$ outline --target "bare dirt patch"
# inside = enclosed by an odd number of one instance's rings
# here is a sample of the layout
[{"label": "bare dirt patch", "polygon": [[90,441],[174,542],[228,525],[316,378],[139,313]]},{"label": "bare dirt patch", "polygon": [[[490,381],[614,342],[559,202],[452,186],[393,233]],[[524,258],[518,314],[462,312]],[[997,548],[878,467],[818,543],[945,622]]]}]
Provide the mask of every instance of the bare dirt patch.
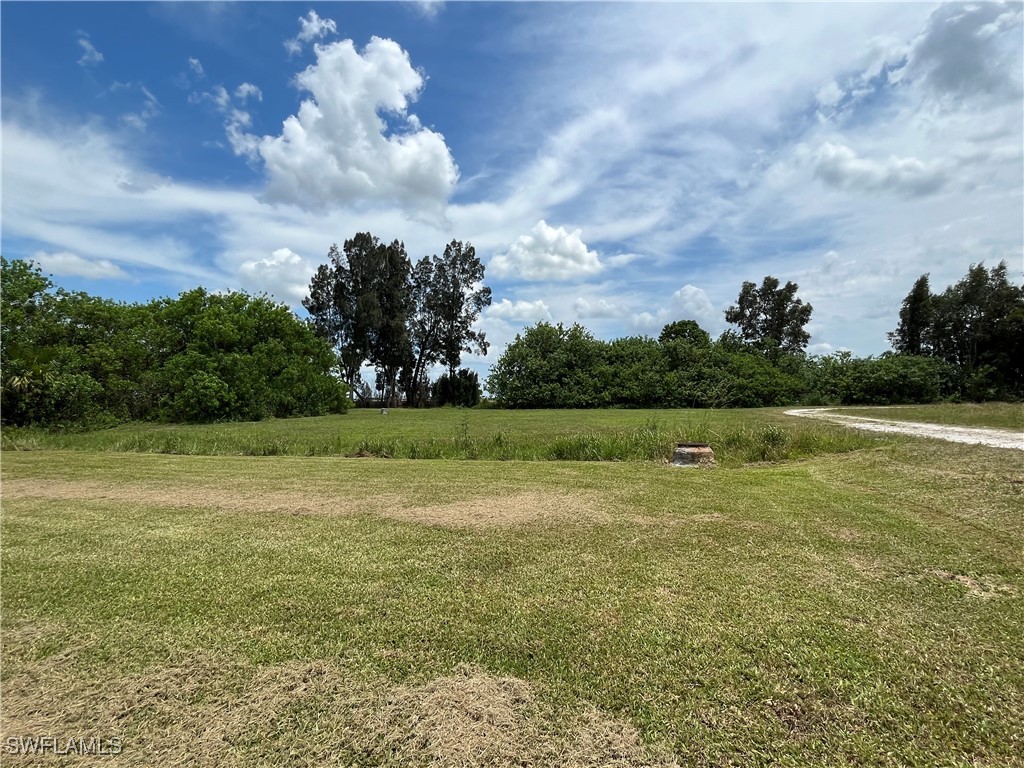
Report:
[{"label": "bare dirt patch", "polygon": [[[634,726],[585,703],[571,711],[550,706],[540,691],[522,679],[492,675],[475,666],[457,666],[451,674],[417,684],[395,686],[382,678],[356,673],[330,660],[291,662],[256,669],[206,657],[132,676],[90,680],[72,673],[64,656],[24,665],[3,681],[4,706],[0,724],[3,738],[34,734],[101,734],[122,739],[124,750],[117,760],[118,765],[214,766],[313,765],[426,765],[447,767],[494,766],[676,766],[675,759],[644,744]],[[52,756],[11,760],[13,764],[52,764]]]},{"label": "bare dirt patch", "polygon": [[3,494],[6,499],[42,499],[109,502],[148,505],[170,508],[212,508],[235,512],[258,512],[323,515],[347,515],[370,514],[407,522],[458,528],[482,528],[520,525],[541,522],[608,522],[614,518],[602,509],[596,498],[587,494],[532,491],[502,496],[479,496],[430,505],[417,504],[412,500],[397,494],[379,494],[363,497],[318,495],[300,491],[245,491],[213,487],[157,487],[134,484],[108,485],[87,481],[18,479],[5,482]]}]

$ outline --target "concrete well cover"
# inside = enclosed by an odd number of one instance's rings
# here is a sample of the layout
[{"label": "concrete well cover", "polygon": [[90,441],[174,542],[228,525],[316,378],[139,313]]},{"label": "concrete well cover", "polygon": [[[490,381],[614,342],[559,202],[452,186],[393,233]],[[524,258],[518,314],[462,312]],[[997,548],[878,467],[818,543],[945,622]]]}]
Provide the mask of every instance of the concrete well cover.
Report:
[{"label": "concrete well cover", "polygon": [[706,443],[679,443],[673,451],[672,466],[685,467],[712,466],[716,463],[714,453],[710,445]]}]

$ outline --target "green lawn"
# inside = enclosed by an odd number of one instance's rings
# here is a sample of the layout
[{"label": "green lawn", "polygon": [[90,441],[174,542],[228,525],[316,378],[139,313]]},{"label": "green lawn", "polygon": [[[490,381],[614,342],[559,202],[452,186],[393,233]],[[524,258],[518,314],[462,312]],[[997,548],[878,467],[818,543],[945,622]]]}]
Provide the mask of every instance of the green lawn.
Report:
[{"label": "green lawn", "polygon": [[4,430],[4,450],[50,449],[212,455],[370,456],[427,459],[559,460],[667,460],[676,442],[711,442],[721,462],[734,466],[756,461],[781,460],[860,449],[895,439],[864,435],[853,430],[783,415],[783,409],[731,410],[543,410],[521,411],[447,408],[426,410],[393,409],[386,416],[373,409],[357,409],[340,416],[204,425],[130,424],[111,429],[75,434],[60,434],[38,430]]},{"label": "green lawn", "polygon": [[[642,765],[677,760],[684,765],[1024,766],[1024,474],[1018,452],[905,439],[791,462],[684,471],[649,462],[389,461],[332,457],[175,456],[76,451],[3,452],[3,735],[93,735],[123,739],[118,765]],[[471,412],[470,429],[512,429],[523,415],[538,429],[569,429],[565,414]],[[348,424],[389,431],[423,418],[419,413],[384,416],[354,413],[340,419],[259,425],[270,430]],[[641,424],[650,413],[582,413],[588,429]],[[737,427],[751,414],[731,411]]]},{"label": "green lawn", "polygon": [[992,403],[974,404],[936,404],[912,406],[837,408],[837,412],[873,418],[968,426],[989,427],[1019,430],[1024,430],[1024,403]]}]

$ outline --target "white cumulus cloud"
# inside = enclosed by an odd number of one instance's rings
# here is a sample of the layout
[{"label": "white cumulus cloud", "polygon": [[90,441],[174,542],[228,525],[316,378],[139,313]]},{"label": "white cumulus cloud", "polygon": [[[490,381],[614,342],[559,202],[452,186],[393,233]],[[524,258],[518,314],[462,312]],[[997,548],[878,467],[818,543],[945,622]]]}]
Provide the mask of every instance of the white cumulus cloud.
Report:
[{"label": "white cumulus cloud", "polygon": [[580,319],[624,317],[629,312],[622,306],[603,298],[592,300],[579,296],[573,303],[573,309],[576,317]]},{"label": "white cumulus cloud", "polygon": [[654,312],[646,311],[632,314],[630,321],[632,328],[645,332],[656,333],[667,324],[681,320],[694,320],[706,331],[716,336],[723,323],[722,313],[717,311],[705,291],[697,286],[687,284],[672,294],[666,306]]},{"label": "white cumulus cloud", "polygon": [[296,37],[285,40],[284,45],[290,56],[300,53],[304,43],[323,38],[328,34],[335,34],[337,30],[335,21],[331,19],[321,19],[314,10],[310,10],[306,16],[299,18],[300,30]]},{"label": "white cumulus cloud", "polygon": [[106,278],[123,279],[128,277],[127,273],[111,261],[107,259],[100,259],[90,260],[71,252],[63,251],[54,252],[36,251],[30,259],[38,264],[43,271],[58,276],[74,276],[92,279],[102,279]]},{"label": "white cumulus cloud", "polygon": [[923,196],[937,191],[949,181],[947,173],[939,163],[926,163],[915,157],[900,158],[894,155],[883,161],[879,161],[860,157],[855,151],[844,145],[825,142],[819,149],[814,159],[814,171],[816,176],[832,186],[840,188],[865,191],[890,190],[909,196]]},{"label": "white cumulus cloud", "polygon": [[689,319],[697,321],[705,330],[718,320],[718,314],[706,292],[702,288],[687,284],[673,294],[672,299],[672,307],[676,319]]},{"label": "white cumulus cloud", "polygon": [[251,83],[246,82],[239,85],[235,91],[235,98],[244,103],[247,99],[252,98],[256,99],[258,101],[262,101],[262,92],[260,88]]},{"label": "white cumulus cloud", "polygon": [[491,305],[487,310],[488,316],[502,319],[529,322],[552,319],[549,307],[543,300],[528,301],[524,300],[511,301],[506,298]]},{"label": "white cumulus cloud", "polygon": [[[459,173],[442,135],[424,127],[407,109],[424,85],[423,75],[412,67],[407,53],[394,41],[374,37],[360,53],[350,39],[315,47],[317,61],[295,77],[297,86],[312,95],[299,106],[298,114],[287,117],[280,136],[237,137],[232,146],[250,147],[263,160],[268,178],[266,196],[269,201],[291,203],[310,210],[322,211],[346,205],[371,202],[398,203],[408,212],[440,218]],[[392,127],[382,118],[386,114]]]},{"label": "white cumulus cloud", "polygon": [[604,268],[597,253],[590,250],[581,239],[581,230],[568,231],[562,227],[551,227],[542,218],[528,235],[521,235],[505,251],[494,256],[488,266],[494,276],[540,281],[545,280],[566,280],[585,277],[596,274]]},{"label": "white cumulus cloud", "polygon": [[239,279],[247,289],[266,292],[282,300],[298,304],[307,294],[309,281],[316,268],[314,264],[288,248],[284,247],[276,250],[267,258],[247,260],[239,264],[237,271]]}]

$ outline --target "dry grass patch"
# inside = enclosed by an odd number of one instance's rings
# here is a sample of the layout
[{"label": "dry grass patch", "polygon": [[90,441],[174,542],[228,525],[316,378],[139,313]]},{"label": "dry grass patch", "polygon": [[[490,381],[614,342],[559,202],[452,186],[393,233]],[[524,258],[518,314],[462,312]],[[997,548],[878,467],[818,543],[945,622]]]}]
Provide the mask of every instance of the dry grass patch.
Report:
[{"label": "dry grass patch", "polygon": [[1012,585],[1006,583],[998,577],[993,575],[985,575],[977,577],[973,577],[962,574],[958,574],[943,570],[932,570],[929,574],[941,580],[958,584],[966,589],[968,594],[974,597],[987,598],[1002,596],[1013,596],[1017,595],[1017,589]]},{"label": "dry grass patch", "polygon": [[480,496],[438,504],[407,507],[403,509],[391,508],[383,512],[389,518],[450,527],[487,527],[547,522],[581,521],[586,522],[607,522],[612,519],[609,514],[599,509],[594,498],[586,494],[574,493],[537,492],[533,491],[501,496]]},{"label": "dry grass patch", "polygon": [[[118,765],[213,766],[308,765],[426,765],[456,768],[475,766],[676,766],[674,758],[645,746],[634,726],[587,704],[570,711],[550,705],[541,691],[522,679],[492,675],[475,666],[460,665],[451,674],[414,685],[395,685],[328,660],[291,662],[256,669],[205,655],[138,675],[95,679],[82,671],[71,653],[22,665],[3,679],[2,738],[47,734],[63,738],[82,734],[121,739],[124,751],[117,759]],[[44,755],[12,758],[12,765],[52,764],[61,758]],[[23,629],[17,642],[31,641],[32,629]]]},{"label": "dry grass patch", "polygon": [[887,570],[885,566],[878,558],[868,556],[861,554],[846,554],[846,562],[860,575],[868,579],[875,580],[880,579],[886,576]]},{"label": "dry grass patch", "polygon": [[129,503],[167,508],[212,508],[235,512],[335,515],[373,514],[400,521],[457,528],[485,528],[545,522],[559,523],[568,522],[607,523],[613,518],[599,506],[595,496],[588,494],[529,491],[497,496],[477,496],[429,505],[415,504],[406,496],[388,493],[357,498],[353,496],[334,496],[297,491],[265,490],[244,491],[220,487],[199,487],[193,486],[157,487],[134,484],[115,485],[85,481],[14,479],[4,484],[4,499],[34,499]]}]

